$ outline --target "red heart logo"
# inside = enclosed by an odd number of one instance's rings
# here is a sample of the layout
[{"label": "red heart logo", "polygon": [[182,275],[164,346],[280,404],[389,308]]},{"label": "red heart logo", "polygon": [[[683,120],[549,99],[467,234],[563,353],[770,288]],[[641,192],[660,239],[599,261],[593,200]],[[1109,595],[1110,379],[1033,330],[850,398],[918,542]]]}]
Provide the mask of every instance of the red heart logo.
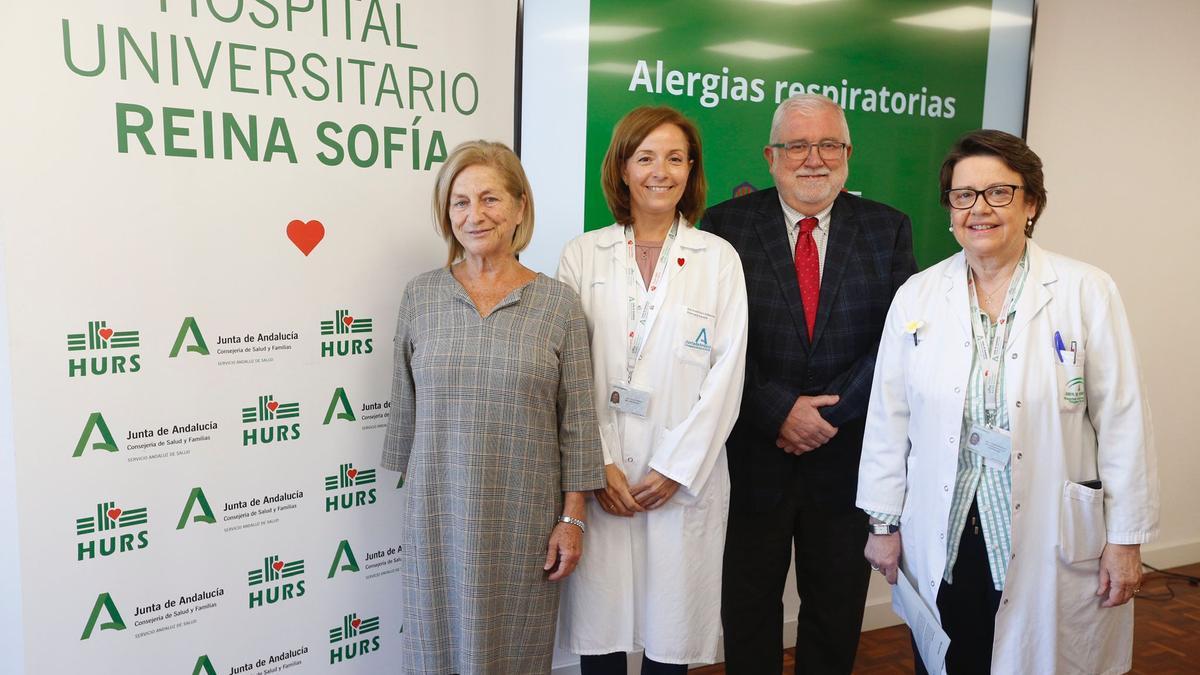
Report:
[{"label": "red heart logo", "polygon": [[272,412],[277,411],[275,410],[279,407],[279,403],[275,401],[268,402],[266,407]]},{"label": "red heart logo", "polygon": [[283,568],[284,564],[282,561],[277,561],[273,563],[272,562],[272,566],[275,571],[279,571]]},{"label": "red heart logo", "polygon": [[117,520],[123,511],[119,508],[112,508],[107,511],[108,517],[112,520]]},{"label": "red heart logo", "polygon": [[358,470],[352,468],[347,471],[347,476],[352,479],[356,477]]},{"label": "red heart logo", "polygon": [[113,329],[107,328],[103,328],[98,331],[100,336],[103,340],[108,341],[114,333]]},{"label": "red heart logo", "polygon": [[289,240],[307,257],[323,239],[325,234],[325,229],[322,223],[316,220],[305,221],[293,220],[287,226],[286,232]]},{"label": "red heart logo", "polygon": [[361,619],[355,618],[357,619],[352,620],[351,624],[355,629],[359,628],[362,622]]},{"label": "red heart logo", "polygon": [[682,258],[682,257],[677,259],[677,264],[682,267],[685,263],[685,258]]},{"label": "red heart logo", "polygon": [[343,318],[343,323],[348,327],[352,325],[354,321],[354,317],[348,315]]}]

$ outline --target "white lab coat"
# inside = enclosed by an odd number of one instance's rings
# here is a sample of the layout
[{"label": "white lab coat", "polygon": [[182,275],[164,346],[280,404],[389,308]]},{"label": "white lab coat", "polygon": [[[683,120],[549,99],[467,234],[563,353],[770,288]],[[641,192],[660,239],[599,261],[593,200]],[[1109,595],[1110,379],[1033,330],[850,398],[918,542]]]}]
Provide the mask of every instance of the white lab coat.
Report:
[{"label": "white lab coat", "polygon": [[[1158,487],[1151,421],[1128,320],[1116,288],[1109,275],[1084,263],[1045,251],[1029,240],[1029,276],[1017,306],[1006,355],[1005,382],[1012,435],[1012,556],[996,621],[992,673],[1124,673],[1131,668],[1133,604],[1104,609],[1097,595],[1099,558],[1105,542],[1139,545],[1157,535]],[[890,309],[877,360],[860,469],[857,503],[862,509],[901,514],[902,568],[936,616],[936,597],[947,559],[947,525],[955,481],[963,410],[973,347],[965,258],[961,252],[910,279],[898,292]],[[1077,344],[1076,364],[1059,362],[1054,339],[1057,330],[1066,345]],[[923,321],[915,346],[907,322]],[[1100,478],[1103,490],[1092,490],[1077,483]],[[893,606],[903,615],[894,593]]]},{"label": "white lab coat", "polygon": [[[594,368],[594,395],[606,463],[618,463],[633,487],[652,469],[682,484],[666,506],[628,518],[606,514],[595,499],[588,499],[588,525],[582,562],[567,582],[561,599],[559,645],[577,654],[599,654],[644,648],[651,659],[666,663],[714,662],[720,627],[720,596],[722,561],[729,497],[729,480],[724,443],[738,415],[743,384],[747,330],[747,296],[741,262],[734,248],[721,238],[681,223],[662,282],[667,289],[645,342],[632,385],[653,392],[646,418],[615,412],[609,405],[610,382],[626,378],[628,295],[626,269],[627,248],[622,227],[614,225],[582,235],[565,246],[557,277],[578,291],[589,325]],[[638,297],[646,297],[645,286],[635,268]]]}]

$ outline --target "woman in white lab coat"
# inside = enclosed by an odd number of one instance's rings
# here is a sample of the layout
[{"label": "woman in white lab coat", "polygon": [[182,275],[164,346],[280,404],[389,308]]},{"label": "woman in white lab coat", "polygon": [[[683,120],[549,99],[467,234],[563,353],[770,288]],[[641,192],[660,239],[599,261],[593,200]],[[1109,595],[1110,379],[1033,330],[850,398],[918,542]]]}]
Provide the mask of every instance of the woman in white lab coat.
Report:
[{"label": "woman in white lab coat", "polygon": [[625,673],[626,652],[645,649],[641,673],[684,673],[689,663],[714,662],[719,638],[721,565],[730,489],[724,443],[737,417],[743,383],[747,325],[746,289],[739,256],[726,241],[692,227],[703,211],[706,188],[698,133],[693,123],[669,107],[639,107],[617,124],[603,166],[603,190],[617,223],[575,238],[564,250],[557,277],[579,292],[591,334],[595,397],[606,465],[607,489],[595,491],[588,503],[587,554],[565,588],[560,612],[559,645],[581,656],[582,674]]},{"label": "woman in white lab coat", "polygon": [[[894,585],[904,575],[951,639],[944,664],[948,673],[1118,673],[1130,670],[1133,623],[1132,599],[1141,581],[1140,545],[1157,535],[1158,497],[1151,422],[1128,320],[1112,278],[1094,267],[1041,249],[1029,237],[1047,202],[1040,159],[1020,138],[987,129],[964,135],[951,150],[941,170],[942,201],[950,210],[951,230],[964,251],[912,277],[898,292],[891,307],[878,355],[861,461],[857,504],[870,514],[874,529],[865,556]],[[942,661],[926,653],[925,665],[939,673]],[[906,615],[899,593],[892,593],[898,613]],[[914,626],[911,605],[905,618]]]}]

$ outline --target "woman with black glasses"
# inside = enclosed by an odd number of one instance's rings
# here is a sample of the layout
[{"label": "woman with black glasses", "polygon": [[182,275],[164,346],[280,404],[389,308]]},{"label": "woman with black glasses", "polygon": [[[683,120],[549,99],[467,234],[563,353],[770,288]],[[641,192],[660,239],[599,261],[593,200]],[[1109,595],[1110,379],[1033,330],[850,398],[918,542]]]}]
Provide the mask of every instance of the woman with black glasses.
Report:
[{"label": "woman with black glasses", "polygon": [[[1047,202],[1040,158],[1020,139],[1004,132],[983,130],[966,134],[952,148],[941,169],[942,202],[950,211],[950,229],[964,251],[910,278],[892,302],[879,350],[861,460],[857,504],[871,516],[874,530],[866,545],[866,558],[890,583],[910,583],[950,638],[945,664],[948,673],[1116,673],[1130,670],[1133,622],[1132,599],[1141,581],[1140,546],[1157,534],[1158,496],[1151,422],[1128,319],[1112,278],[1092,266],[1043,250],[1030,238]],[[917,659],[917,672],[939,672],[942,661],[927,653]]]}]

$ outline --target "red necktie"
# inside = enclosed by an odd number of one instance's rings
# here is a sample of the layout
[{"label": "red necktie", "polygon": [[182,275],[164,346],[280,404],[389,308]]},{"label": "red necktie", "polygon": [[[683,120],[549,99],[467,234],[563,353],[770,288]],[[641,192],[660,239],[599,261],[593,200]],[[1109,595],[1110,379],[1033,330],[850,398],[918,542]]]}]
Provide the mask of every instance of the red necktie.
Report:
[{"label": "red necktie", "polygon": [[808,338],[812,339],[814,331],[819,295],[820,281],[819,258],[815,241],[812,235],[813,229],[818,225],[818,218],[808,217],[799,221],[799,233],[796,244],[794,261],[808,332]]}]

